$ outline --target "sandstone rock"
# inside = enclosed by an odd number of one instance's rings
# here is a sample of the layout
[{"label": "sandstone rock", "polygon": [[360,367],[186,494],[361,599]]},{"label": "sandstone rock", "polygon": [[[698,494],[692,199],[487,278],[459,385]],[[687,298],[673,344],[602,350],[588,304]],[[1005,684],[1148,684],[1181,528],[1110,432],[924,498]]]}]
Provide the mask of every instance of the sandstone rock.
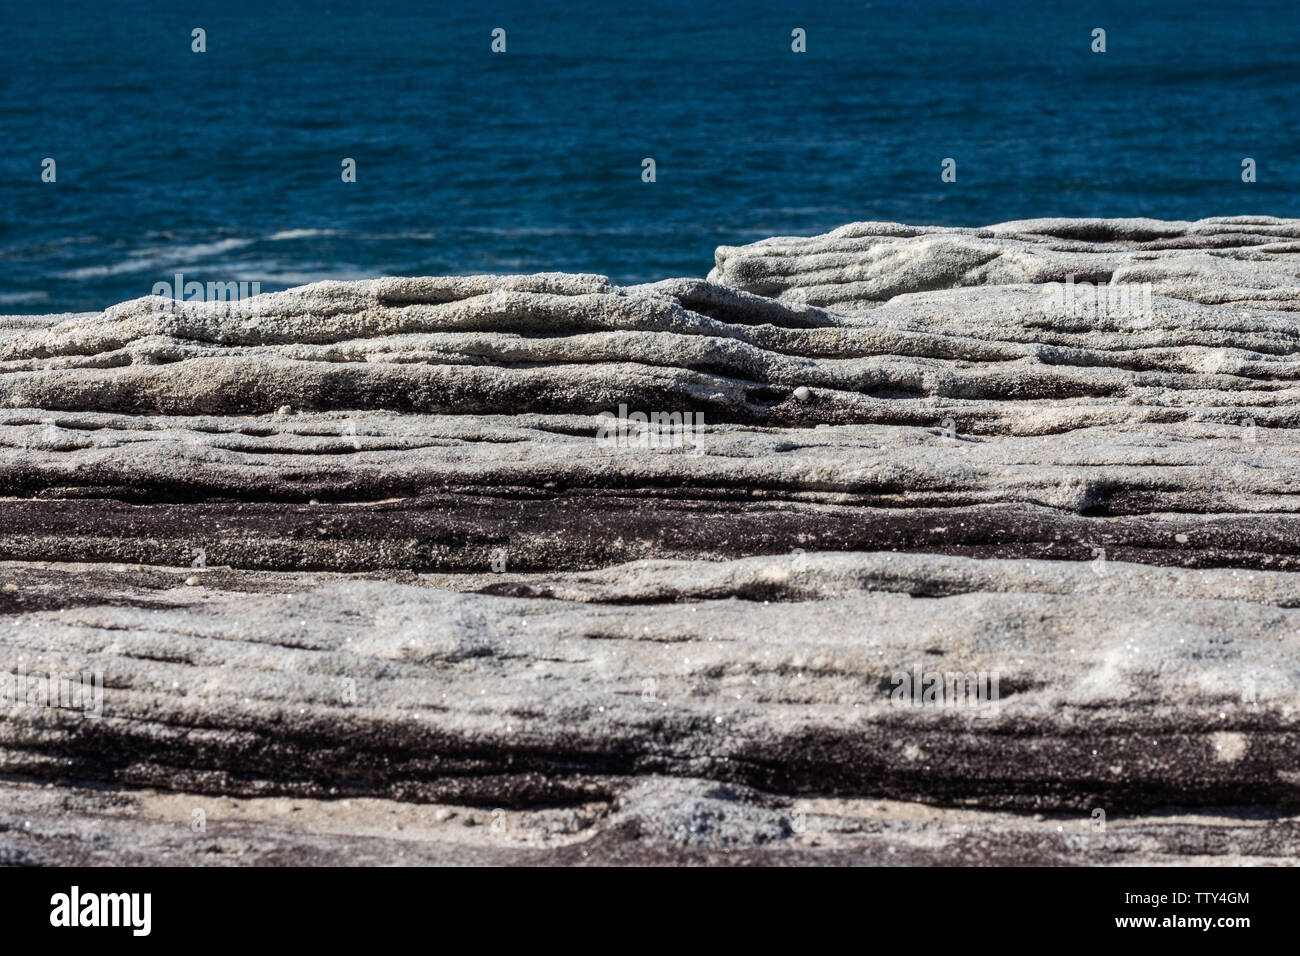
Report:
[{"label": "sandstone rock", "polygon": [[[825,236],[719,249],[712,276],[617,288],[602,276],[404,278],[317,284],[236,303],[125,302],[100,314],[0,320],[0,488],[8,521],[0,539],[0,673],[102,676],[102,713],[8,698],[0,707],[0,858],[12,862],[219,862],[849,862],[920,863],[1295,862],[1300,780],[1300,442],[1299,225],[1266,216],[1195,222],[1035,220],[973,230],[856,223]],[[997,682],[996,701],[898,701],[899,685],[926,676]],[[1148,284],[1149,298],[1063,311],[1047,284]]]},{"label": "sandstone rock", "polygon": [[719,247],[710,280],[749,292],[823,306],[867,307],[905,294],[974,286],[1007,286],[1063,282],[1072,274],[1081,283],[1152,283],[1158,296],[1232,307],[1261,307],[1294,311],[1300,307],[1296,280],[1300,272],[1300,222],[1263,216],[1237,216],[1176,223],[1145,219],[1040,219],[1009,222],[984,228],[916,227],[893,223],[854,223],[813,238],[775,237],[741,247]]}]

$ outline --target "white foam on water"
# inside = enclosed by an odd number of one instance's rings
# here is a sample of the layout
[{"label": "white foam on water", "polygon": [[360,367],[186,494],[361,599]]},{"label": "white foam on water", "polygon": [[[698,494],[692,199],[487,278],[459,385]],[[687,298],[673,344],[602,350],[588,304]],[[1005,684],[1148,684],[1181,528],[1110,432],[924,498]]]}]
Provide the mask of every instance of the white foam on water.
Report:
[{"label": "white foam on water", "polygon": [[177,266],[192,268],[203,258],[251,245],[254,240],[231,238],[214,242],[147,248],[129,253],[127,260],[110,265],[99,265],[80,268],[60,274],[60,278],[75,280],[152,271],[159,271],[161,277],[162,271]]}]

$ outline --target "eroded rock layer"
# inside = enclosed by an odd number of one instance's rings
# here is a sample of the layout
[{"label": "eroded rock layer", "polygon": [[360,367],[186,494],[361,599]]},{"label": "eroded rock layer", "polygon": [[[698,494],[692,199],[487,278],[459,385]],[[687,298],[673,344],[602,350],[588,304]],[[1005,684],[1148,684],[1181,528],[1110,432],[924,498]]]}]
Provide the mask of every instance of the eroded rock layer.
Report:
[{"label": "eroded rock layer", "polygon": [[[235,303],[138,299],[99,314],[0,321],[1,672],[102,675],[102,713],[11,698],[0,704],[0,774],[37,829],[0,842],[10,862],[64,860],[76,851],[37,785],[59,780],[76,812],[117,833],[107,858],[163,861],[199,852],[176,814],[196,802],[255,863],[399,852],[413,861],[688,862],[1091,862],[1296,858],[1293,810],[1300,801],[1300,402],[1300,224],[1264,216],[1187,222],[1038,220],[970,230],[856,223],[826,236],[720,249],[712,276],[617,288],[598,276],[553,275],[327,282]],[[898,698],[903,674],[995,688],[979,702]],[[371,816],[421,831],[374,843]],[[489,827],[476,843],[453,818]],[[1155,839],[1157,813],[1178,821]],[[282,821],[265,808],[290,800]]]}]

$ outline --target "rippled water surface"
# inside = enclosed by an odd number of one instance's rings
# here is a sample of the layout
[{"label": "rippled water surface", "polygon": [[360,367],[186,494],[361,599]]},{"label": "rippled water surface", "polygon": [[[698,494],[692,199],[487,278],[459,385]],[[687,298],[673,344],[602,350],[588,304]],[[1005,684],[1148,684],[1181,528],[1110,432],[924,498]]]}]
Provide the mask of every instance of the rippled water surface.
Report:
[{"label": "rippled water surface", "polygon": [[[161,3],[53,1],[0,7],[0,313],[95,309],[141,295],[179,271],[196,281],[258,281],[266,291],[324,278],[552,270],[601,272],[623,282],[706,273],[715,247],[780,234],[811,234],[862,218],[968,225],[1047,215],[1188,217],[1248,213],[1300,216],[1299,6],[1293,1],[1073,3],[1014,2],[368,3]],[[191,53],[191,30],[206,29],[207,53]],[[1256,159],[1258,182],[1241,182],[1242,158]],[[506,29],[507,53],[489,51],[495,27]],[[807,53],[791,52],[791,30],[807,31]],[[940,182],[942,160],[956,159],[957,182]],[[1106,29],[1107,53],[1092,53],[1092,29]],[[57,162],[57,183],[40,182],[45,157]],[[341,160],[357,163],[357,182],[341,182]],[[645,157],[656,162],[656,183],[641,181]]]}]

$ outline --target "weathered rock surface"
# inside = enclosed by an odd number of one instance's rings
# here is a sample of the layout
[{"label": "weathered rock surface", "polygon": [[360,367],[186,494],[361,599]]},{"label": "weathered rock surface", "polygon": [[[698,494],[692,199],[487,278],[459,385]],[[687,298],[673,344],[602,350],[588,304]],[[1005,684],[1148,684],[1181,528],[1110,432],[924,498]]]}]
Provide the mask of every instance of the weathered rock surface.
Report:
[{"label": "weathered rock surface", "polygon": [[1287,865],[1300,856],[1300,820],[1246,808],[1132,817],[1066,813],[1028,814],[932,806],[869,798],[779,797],[716,782],[650,776],[639,778],[618,800],[521,810],[372,799],[236,798],[138,788],[118,791],[20,781],[0,782],[0,864],[15,865],[559,865],[678,864],[946,866],[997,865]]},{"label": "weathered rock surface", "polygon": [[[1300,588],[1288,573],[1163,570],[1110,562],[1101,575],[1088,564],[848,554],[752,559],[702,569],[690,561],[490,584],[521,596],[468,593],[382,581],[338,578],[285,594],[226,593],[199,585],[152,593],[118,588],[116,604],[89,603],[21,614],[0,647],[2,669],[30,674],[102,672],[106,689],[103,717],[87,720],[82,710],[20,707],[7,716],[0,755],[6,772],[236,793],[391,796],[515,806],[613,796],[616,778],[648,773],[703,777],[783,793],[844,793],[1040,809],[1148,809],[1180,798],[1206,804],[1293,800],[1300,792],[1295,676],[1300,670]],[[920,667],[926,672],[999,675],[997,705],[898,706],[892,678]],[[76,592],[74,569],[35,582],[20,574],[18,588]]]},{"label": "weathered rock surface", "polygon": [[816,238],[774,237],[743,247],[719,247],[710,280],[753,293],[821,305],[868,307],[907,294],[976,286],[1006,286],[1064,283],[1072,274],[1078,282],[1132,284],[1151,283],[1159,296],[1233,308],[1300,309],[1296,278],[1300,275],[1300,221],[1263,216],[1237,216],[1178,222],[1143,219],[1036,219],[1009,222],[983,228],[909,226],[895,223],[853,223]]},{"label": "weathered rock surface", "polygon": [[[99,314],[0,321],[0,673],[103,675],[102,715],[15,700],[0,704],[0,860],[11,862],[854,862],[901,863],[1296,862],[1300,778],[1300,322],[1300,223],[1262,216],[1189,222],[1036,220],[971,230],[856,223],[825,236],[720,249],[713,275],[619,289],[598,276],[546,275],[324,283],[235,303],[127,302]],[[899,674],[997,677],[996,703],[898,705]],[[1075,281],[1149,285],[1150,297],[1063,310],[1044,285]],[[703,425],[612,423],[619,411],[703,416]]]}]

